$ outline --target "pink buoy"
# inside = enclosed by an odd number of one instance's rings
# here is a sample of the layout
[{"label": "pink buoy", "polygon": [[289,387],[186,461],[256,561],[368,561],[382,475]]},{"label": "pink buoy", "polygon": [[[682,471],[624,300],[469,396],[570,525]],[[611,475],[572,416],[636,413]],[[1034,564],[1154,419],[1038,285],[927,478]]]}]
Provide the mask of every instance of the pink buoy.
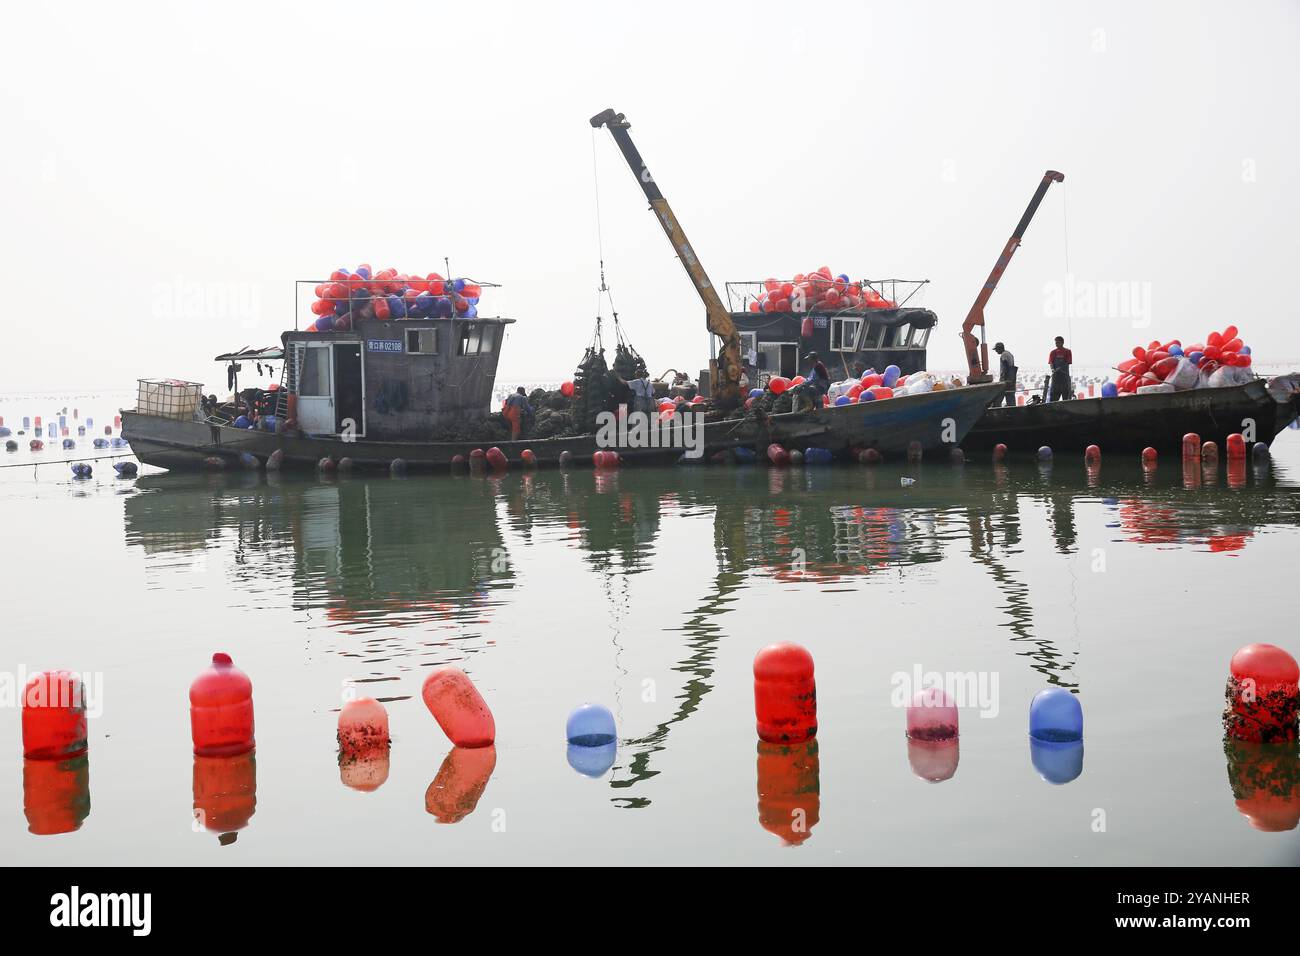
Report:
[{"label": "pink buoy", "polygon": [[919,740],[942,740],[954,738],[958,735],[958,711],[952,699],[942,688],[930,687],[916,693],[907,709],[907,737]]},{"label": "pink buoy", "polygon": [[1199,435],[1195,433],[1187,433],[1183,436],[1181,447],[1183,460],[1199,458],[1201,451],[1201,440]]},{"label": "pink buoy", "polygon": [[389,720],[387,712],[382,703],[370,697],[363,697],[346,702],[340,711],[337,727],[337,737],[341,757],[356,759],[387,751],[390,745]]},{"label": "pink buoy", "polygon": [[1255,742],[1284,742],[1297,740],[1298,688],[1300,681],[1300,667],[1288,652],[1272,644],[1259,643],[1245,646],[1236,652],[1231,659],[1226,695],[1228,703],[1223,716],[1225,734],[1232,739]]},{"label": "pink buoy", "polygon": [[537,465],[537,460],[534,452],[530,449],[524,449],[520,454],[521,461],[526,468],[535,468]]},{"label": "pink buoy", "polygon": [[1157,450],[1153,447],[1149,446],[1144,448],[1141,454],[1141,459],[1144,464],[1152,464],[1156,462],[1158,457]]},{"label": "pink buoy", "polygon": [[1201,447],[1201,457],[1203,461],[1217,462],[1218,458],[1218,447],[1216,443],[1212,441],[1205,441]]},{"label": "pink buoy", "polygon": [[1085,462],[1091,463],[1100,462],[1101,450],[1099,446],[1095,444],[1090,444],[1085,451]]},{"label": "pink buoy", "polygon": [[433,671],[425,681],[422,688],[423,700],[443,731],[456,746],[468,748],[484,747],[493,744],[495,739],[495,724],[490,709],[468,676],[462,670],[448,666]]}]

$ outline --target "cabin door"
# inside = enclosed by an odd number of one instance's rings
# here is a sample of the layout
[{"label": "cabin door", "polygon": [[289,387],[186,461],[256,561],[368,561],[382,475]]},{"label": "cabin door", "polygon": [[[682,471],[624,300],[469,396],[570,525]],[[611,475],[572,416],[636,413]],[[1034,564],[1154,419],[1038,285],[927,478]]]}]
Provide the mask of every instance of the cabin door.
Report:
[{"label": "cabin door", "polygon": [[365,435],[361,344],[333,343],[333,375],[334,423],[337,434],[359,438]]},{"label": "cabin door", "polygon": [[320,435],[334,434],[336,429],[333,396],[333,372],[332,349],[330,343],[306,343],[300,347],[297,383],[297,414],[300,428],[304,433]]}]

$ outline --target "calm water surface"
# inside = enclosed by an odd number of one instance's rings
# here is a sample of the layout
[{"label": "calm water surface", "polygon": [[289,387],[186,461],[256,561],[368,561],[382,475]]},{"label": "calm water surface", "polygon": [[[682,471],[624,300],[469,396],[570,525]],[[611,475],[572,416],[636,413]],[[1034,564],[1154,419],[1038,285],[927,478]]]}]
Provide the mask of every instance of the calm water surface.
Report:
[{"label": "calm water surface", "polygon": [[[1228,658],[1241,644],[1266,639],[1300,652],[1294,625],[1300,434],[1280,437],[1272,470],[1184,474],[1178,462],[1162,461],[1153,475],[1116,458],[1089,477],[1080,462],[814,468],[690,468],[408,479],[153,475],[123,483],[104,462],[90,482],[71,482],[64,466],[0,471],[2,671],[59,666],[102,676],[102,714],[91,721],[87,816],[76,832],[44,837],[28,833],[18,712],[0,709],[0,838],[6,863],[441,863],[572,862],[1297,864],[1300,832],[1258,832],[1236,808],[1219,723]],[[756,650],[780,638],[800,641],[816,656],[820,729],[815,746],[759,753],[754,728],[751,664]],[[189,736],[187,686],[215,650],[227,650],[255,682],[256,760],[196,769]],[[989,693],[962,710],[959,758],[910,750],[894,688],[918,670],[977,674]],[[495,755],[454,754],[419,697],[428,669],[451,662],[468,671],[496,712]],[[1078,692],[1087,722],[1082,774],[1061,786],[1036,772],[1026,731],[1029,698],[1051,684]],[[370,793],[344,785],[336,758],[335,719],[349,687],[387,702],[394,739],[386,779]],[[562,732],[567,711],[585,700],[611,706],[621,735],[613,768],[593,780],[570,767]],[[237,790],[212,831],[194,824],[195,787]],[[1245,771],[1278,782],[1296,774],[1295,758],[1263,765],[1244,754]],[[465,788],[456,813],[448,814],[431,785],[439,774]],[[63,780],[84,810],[86,772]],[[793,809],[810,825],[790,831]]]}]

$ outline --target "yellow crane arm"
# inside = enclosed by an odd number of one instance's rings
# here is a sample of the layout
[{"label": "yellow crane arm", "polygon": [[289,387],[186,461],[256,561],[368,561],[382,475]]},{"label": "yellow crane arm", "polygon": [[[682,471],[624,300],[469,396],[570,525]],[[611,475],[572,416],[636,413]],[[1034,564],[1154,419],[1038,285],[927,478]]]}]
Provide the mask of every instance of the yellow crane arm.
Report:
[{"label": "yellow crane arm", "polygon": [[741,361],[739,335],[729,312],[700,262],[667,201],[663,196],[627,132],[631,125],[622,114],[608,109],[590,119],[592,128],[607,127],[640,185],[672,246],[687,272],[705,307],[707,329],[721,340],[722,345],[717,362],[711,362],[712,396],[715,405],[725,408],[740,404],[739,384],[743,368]]}]

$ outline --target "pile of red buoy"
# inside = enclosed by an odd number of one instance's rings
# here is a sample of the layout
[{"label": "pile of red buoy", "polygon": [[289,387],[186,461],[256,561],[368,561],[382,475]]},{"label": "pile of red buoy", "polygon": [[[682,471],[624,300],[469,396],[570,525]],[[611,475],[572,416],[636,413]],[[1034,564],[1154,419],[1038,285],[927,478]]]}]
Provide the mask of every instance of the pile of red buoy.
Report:
[{"label": "pile of red buoy", "polygon": [[[1115,384],[1118,394],[1130,394],[1151,386],[1173,386],[1154,390],[1183,390],[1199,387],[1215,387],[1240,384],[1251,376],[1243,371],[1252,365],[1251,349],[1241,341],[1236,325],[1229,325],[1222,331],[1210,332],[1203,341],[1184,346],[1178,338],[1162,343],[1155,339],[1145,346],[1135,346],[1130,357],[1114,367],[1122,374]],[[1103,385],[1103,396],[1108,392]]]},{"label": "pile of red buoy", "polygon": [[311,310],[318,318],[306,331],[322,332],[351,330],[357,321],[377,319],[383,321],[394,320],[461,317],[474,319],[482,292],[481,285],[465,278],[445,278],[435,271],[424,275],[400,273],[392,268],[375,271],[366,263],[353,270],[335,269],[328,281],[315,286],[316,299],[311,303]]},{"label": "pile of red buoy", "polygon": [[765,313],[769,312],[858,311],[870,309],[895,309],[898,305],[864,283],[851,281],[846,273],[833,274],[827,265],[805,274],[797,274],[789,281],[773,278],[763,281],[764,291],[748,306],[751,312]]}]

